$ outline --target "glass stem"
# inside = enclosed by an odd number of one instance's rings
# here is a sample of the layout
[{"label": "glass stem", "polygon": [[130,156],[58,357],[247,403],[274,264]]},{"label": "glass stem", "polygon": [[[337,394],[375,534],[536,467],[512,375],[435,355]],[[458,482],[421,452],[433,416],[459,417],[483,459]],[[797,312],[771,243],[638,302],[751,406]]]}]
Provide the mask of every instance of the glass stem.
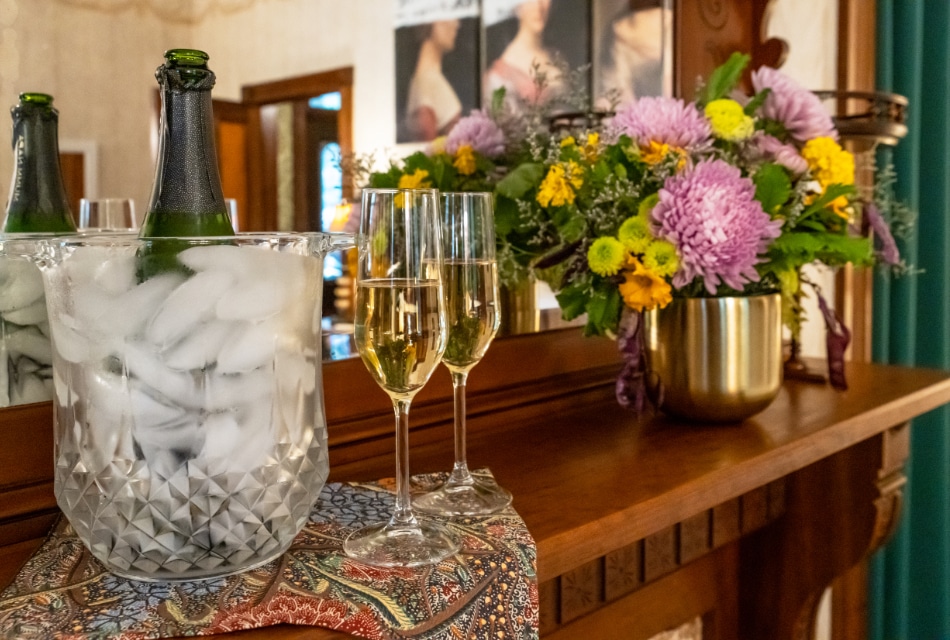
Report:
[{"label": "glass stem", "polygon": [[416,526],[417,522],[411,508],[409,470],[408,462],[409,440],[408,416],[411,400],[403,399],[393,399],[396,422],[396,498],[394,511],[390,521],[390,526]]},{"label": "glass stem", "polygon": [[454,395],[454,437],[455,459],[452,473],[448,481],[451,484],[472,484],[473,480],[467,465],[466,440],[466,385],[468,372],[464,371],[452,371],[452,375]]}]

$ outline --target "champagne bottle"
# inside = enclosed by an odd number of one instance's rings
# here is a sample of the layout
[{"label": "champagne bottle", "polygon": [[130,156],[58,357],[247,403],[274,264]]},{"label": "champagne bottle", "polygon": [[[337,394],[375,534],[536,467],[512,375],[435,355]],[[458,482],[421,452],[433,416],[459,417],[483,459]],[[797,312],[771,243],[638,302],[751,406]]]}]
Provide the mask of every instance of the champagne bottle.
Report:
[{"label": "champagne bottle", "polygon": [[2,231],[11,233],[36,232],[75,233],[76,226],[68,204],[59,163],[58,136],[58,111],[52,106],[53,98],[49,95],[41,93],[22,93],[19,97],[19,103],[11,109],[13,127],[14,173]]},{"label": "champagne bottle", "polygon": [[[158,161],[150,200],[140,233],[141,238],[175,238],[201,236],[232,236],[234,232],[222,190],[215,147],[211,92],[216,76],[207,66],[208,56],[205,52],[188,49],[173,49],[165,52],[165,63],[158,68],[155,75],[161,90],[161,122]],[[160,272],[181,268],[175,257],[182,246],[171,240],[153,243],[148,251],[140,252],[139,278],[143,279]]]},{"label": "champagne bottle", "polygon": [[[58,112],[52,105],[53,97],[40,93],[22,93],[17,105],[12,108],[14,164],[13,179],[2,228],[4,233],[42,233],[67,234],[76,232],[76,227],[68,204],[59,163],[58,140]],[[0,259],[0,407],[50,400],[52,396],[52,362],[43,282],[39,269],[25,258],[3,255]]]}]

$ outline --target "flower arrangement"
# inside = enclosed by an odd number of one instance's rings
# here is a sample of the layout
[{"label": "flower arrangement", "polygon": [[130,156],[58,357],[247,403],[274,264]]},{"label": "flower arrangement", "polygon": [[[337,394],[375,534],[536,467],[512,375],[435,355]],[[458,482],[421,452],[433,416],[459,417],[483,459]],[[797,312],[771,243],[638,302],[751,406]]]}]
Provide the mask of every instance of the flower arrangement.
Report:
[{"label": "flower arrangement", "polygon": [[643,97],[620,106],[602,126],[551,132],[538,114],[517,116],[505,109],[503,96],[495,96],[492,107],[463,118],[445,139],[370,176],[371,186],[430,186],[445,190],[485,190],[495,192],[499,264],[502,283],[513,284],[531,275],[551,284],[566,320],[586,314],[586,335],[616,335],[629,344],[630,323],[623,318],[668,304],[673,297],[721,296],[781,292],[784,322],[797,337],[802,322],[803,266],[816,261],[828,266],[886,264],[903,269],[886,215],[895,207],[877,207],[855,187],[855,158],[840,145],[834,123],[818,98],[778,70],[763,67],[751,72],[752,95],[742,94],[737,88],[750,59],[747,55],[736,54],[713,72],[692,102],[666,97]]}]

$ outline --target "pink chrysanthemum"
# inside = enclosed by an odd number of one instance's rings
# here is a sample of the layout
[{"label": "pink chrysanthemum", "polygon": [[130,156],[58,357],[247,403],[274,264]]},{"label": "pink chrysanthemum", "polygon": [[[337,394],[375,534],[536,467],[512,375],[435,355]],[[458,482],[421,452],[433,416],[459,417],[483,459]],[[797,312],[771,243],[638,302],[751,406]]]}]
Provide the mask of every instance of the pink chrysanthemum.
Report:
[{"label": "pink chrysanthemum", "polygon": [[637,145],[644,146],[652,142],[656,142],[691,151],[708,146],[711,142],[711,129],[708,119],[691,103],[686,103],[681,99],[662,97],[642,97],[619,108],[611,123],[612,138],[626,133]]},{"label": "pink chrysanthemum", "polygon": [[659,193],[659,201],[651,213],[656,229],[656,235],[673,243],[679,251],[682,264],[672,280],[675,287],[683,287],[698,277],[703,277],[706,290],[713,296],[719,284],[724,283],[735,290],[741,290],[746,282],[758,281],[759,277],[754,267],[772,240],[780,234],[781,221],[772,221],[754,198],[755,188],[751,180],[742,177],[739,169],[721,160],[702,161],[683,173],[669,178]]},{"label": "pink chrysanthemum", "polygon": [[773,136],[757,131],[749,141],[749,148],[754,159],[760,159],[774,162],[783,166],[796,175],[804,174],[808,169],[808,163],[794,146],[782,142]]},{"label": "pink chrysanthemum", "polygon": [[761,67],[752,72],[752,83],[756,94],[767,88],[772,89],[761,107],[761,113],[764,117],[781,122],[792,137],[801,143],[816,137],[827,136],[837,140],[838,134],[834,126],[831,116],[814,93],[804,88],[791,78],[778,70],[768,67]]},{"label": "pink chrysanthemum", "polygon": [[462,118],[448,134],[445,145],[445,151],[450,154],[455,154],[462,145],[470,145],[474,151],[488,157],[495,157],[503,153],[505,148],[505,137],[499,126],[486,114],[480,110],[473,110],[469,116]]}]

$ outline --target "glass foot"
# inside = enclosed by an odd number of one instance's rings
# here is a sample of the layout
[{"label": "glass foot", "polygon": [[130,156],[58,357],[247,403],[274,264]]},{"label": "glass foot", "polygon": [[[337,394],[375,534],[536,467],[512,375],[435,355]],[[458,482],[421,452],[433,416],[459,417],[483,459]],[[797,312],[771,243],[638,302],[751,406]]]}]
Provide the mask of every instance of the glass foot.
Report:
[{"label": "glass foot", "polygon": [[344,542],[343,548],[347,556],[371,565],[387,567],[414,567],[435,564],[460,551],[460,544],[456,536],[442,525],[431,521],[419,520],[414,525],[395,525],[391,523],[382,523],[368,526],[351,533]]},{"label": "glass foot", "polygon": [[459,483],[447,482],[436,490],[413,497],[413,507],[425,513],[448,516],[472,516],[493,514],[506,508],[512,502],[512,494],[493,481],[472,476],[471,483]]}]

